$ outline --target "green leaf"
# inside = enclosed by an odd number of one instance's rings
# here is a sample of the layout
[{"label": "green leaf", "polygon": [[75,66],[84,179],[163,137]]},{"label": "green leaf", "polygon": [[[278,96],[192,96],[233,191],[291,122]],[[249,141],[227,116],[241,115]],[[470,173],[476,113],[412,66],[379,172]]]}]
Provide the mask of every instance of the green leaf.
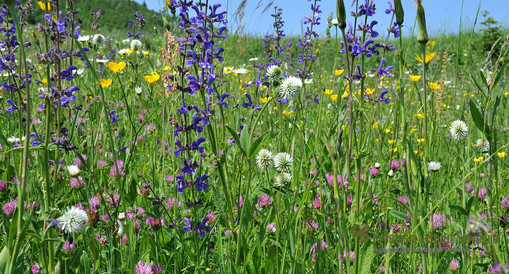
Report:
[{"label": "green leaf", "polygon": [[479,84],[471,72],[470,74],[472,79],[479,90],[481,91],[483,95],[486,93],[485,89]]},{"label": "green leaf", "polygon": [[[250,142],[249,137],[248,130],[241,132],[240,143],[244,149],[246,153],[248,151],[249,151]],[[246,156],[248,156],[247,154]]]},{"label": "green leaf", "polygon": [[466,207],[467,215],[470,215],[471,208],[473,203],[474,199],[475,196],[474,196],[470,198],[467,203]]},{"label": "green leaf", "polygon": [[489,86],[486,78],[483,72],[481,71],[479,71],[481,79],[482,79],[483,83],[486,87],[487,88],[489,88]]},{"label": "green leaf", "polygon": [[485,125],[484,117],[483,116],[474,100],[470,99],[469,103],[472,117],[473,121],[476,126],[486,137],[489,141],[491,135],[490,131],[487,125]]},{"label": "green leaf", "polygon": [[374,250],[373,245],[370,245],[367,249],[363,257],[362,264],[361,274],[368,273],[372,273],[371,270],[371,265],[374,258]]},{"label": "green leaf", "polygon": [[404,220],[408,222],[410,222],[410,221],[409,217],[405,214],[399,211],[395,210],[393,210],[389,211],[390,214],[399,219]]},{"label": "green leaf", "polygon": [[230,133],[232,137],[235,141],[235,142],[243,154],[247,157],[247,154],[243,146],[242,145],[240,140],[236,132],[228,126],[226,126],[226,127]]},{"label": "green leaf", "polygon": [[449,205],[450,208],[457,211],[462,214],[464,215],[468,215],[468,211],[462,207],[461,206],[453,205]]},{"label": "green leaf", "polygon": [[492,88],[493,89],[498,84],[501,79],[502,75],[503,77],[505,66],[505,64],[503,64],[502,67],[497,74],[493,83]]},{"label": "green leaf", "polygon": [[249,149],[249,156],[247,157],[251,158],[255,156],[261,149],[263,145],[267,141],[268,137],[267,139],[268,134],[266,133],[264,133],[253,142],[252,143]]}]

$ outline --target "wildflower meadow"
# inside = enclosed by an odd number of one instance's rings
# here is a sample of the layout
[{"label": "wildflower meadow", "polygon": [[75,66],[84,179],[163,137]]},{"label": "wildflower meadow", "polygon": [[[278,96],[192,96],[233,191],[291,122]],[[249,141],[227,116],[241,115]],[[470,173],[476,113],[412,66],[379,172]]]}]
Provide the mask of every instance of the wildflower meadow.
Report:
[{"label": "wildflower meadow", "polygon": [[[279,1],[257,1],[271,17],[273,29],[261,37],[240,32],[247,1],[161,0],[161,10],[148,15],[131,6],[112,14],[103,9],[81,8],[88,1],[54,0],[2,0],[0,12],[0,273],[479,273],[509,273],[509,121],[507,69],[509,31],[478,7],[474,23],[448,35],[428,31],[426,17],[441,7],[422,1],[334,0],[335,11],[325,13],[320,0],[293,0],[305,3],[308,15],[299,22],[287,22]],[[127,0],[103,0],[100,5],[135,5]],[[301,23],[301,35],[287,35],[286,27]],[[390,21],[389,27],[380,27],[379,18]],[[478,5],[472,1],[458,1],[460,5]],[[116,29],[102,30],[103,21]],[[113,20],[127,15],[130,19],[120,22]],[[452,16],[461,20],[460,10]],[[234,20],[240,28],[231,29]]]}]

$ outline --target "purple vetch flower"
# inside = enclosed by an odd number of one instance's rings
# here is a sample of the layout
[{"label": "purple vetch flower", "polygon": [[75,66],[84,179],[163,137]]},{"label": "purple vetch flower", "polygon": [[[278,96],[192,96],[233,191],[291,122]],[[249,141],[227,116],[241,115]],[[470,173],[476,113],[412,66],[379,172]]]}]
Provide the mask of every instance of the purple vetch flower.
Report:
[{"label": "purple vetch flower", "polygon": [[405,197],[401,196],[397,198],[397,200],[404,204],[408,203],[407,202],[407,199]]},{"label": "purple vetch flower", "polygon": [[[312,246],[310,250],[310,251],[312,254],[312,261],[316,261],[316,248],[318,243],[316,241]],[[328,246],[325,241],[322,240],[321,243],[322,251],[328,250]]]},{"label": "purple vetch flower", "polygon": [[486,191],[484,188],[480,188],[478,192],[478,197],[480,200],[484,200],[486,197],[487,192]]},{"label": "purple vetch flower", "polygon": [[[509,210],[509,197],[506,197],[502,198],[501,202],[502,208],[507,210],[508,208]],[[1,186],[0,188],[1,190]]]},{"label": "purple vetch flower", "polygon": [[0,180],[0,192],[5,192],[7,189],[7,182],[2,180]]},{"label": "purple vetch flower", "polygon": [[272,222],[268,222],[270,223],[267,223],[266,232],[270,232],[275,233],[276,231],[276,223]]},{"label": "purple vetch flower", "polygon": [[459,267],[460,264],[459,261],[458,261],[454,259],[452,260],[451,261],[449,265],[449,270],[454,271],[456,271]]},{"label": "purple vetch flower", "polygon": [[210,232],[211,228],[208,226],[206,226],[206,224],[209,219],[205,217],[199,225],[198,228],[198,232],[201,238],[205,237],[205,232]]},{"label": "purple vetch flower", "polygon": [[31,265],[31,268],[32,274],[39,274],[40,272],[40,265],[39,267],[38,263],[33,263],[35,264]]},{"label": "purple vetch flower", "polygon": [[14,111],[15,110],[19,109],[11,99],[8,99],[5,101],[11,105],[11,107],[9,107],[6,109],[9,114],[12,114]]},{"label": "purple vetch flower", "polygon": [[72,253],[74,250],[76,246],[74,242],[69,243],[69,241],[65,241],[67,242],[64,242],[62,246],[63,250],[67,253]]},{"label": "purple vetch flower", "polygon": [[316,197],[318,198],[313,199],[313,207],[314,209],[318,209],[322,207],[323,207],[323,201],[321,201],[320,197]]}]

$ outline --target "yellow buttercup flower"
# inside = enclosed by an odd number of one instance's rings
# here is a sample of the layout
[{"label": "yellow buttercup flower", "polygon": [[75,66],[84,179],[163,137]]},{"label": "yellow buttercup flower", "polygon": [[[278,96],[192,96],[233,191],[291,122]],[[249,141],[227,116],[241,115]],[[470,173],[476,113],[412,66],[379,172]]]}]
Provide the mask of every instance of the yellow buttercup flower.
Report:
[{"label": "yellow buttercup flower", "polygon": [[41,84],[42,83],[46,85],[48,83],[46,78],[45,78],[41,80]]},{"label": "yellow buttercup flower", "polygon": [[505,152],[499,152],[497,153],[498,157],[503,158],[508,154]]},{"label": "yellow buttercup flower", "polygon": [[118,62],[120,63],[112,62],[112,61],[107,63],[107,67],[113,72],[116,73],[122,72],[121,71],[125,68],[126,64],[125,62]]},{"label": "yellow buttercup flower", "polygon": [[409,77],[411,81],[416,82],[420,80],[422,76],[418,75],[411,75],[410,73]]},{"label": "yellow buttercup flower", "polygon": [[370,88],[366,88],[365,91],[366,94],[370,95],[374,93],[374,89]]},{"label": "yellow buttercup flower", "polygon": [[431,82],[429,82],[429,85],[432,90],[436,90],[441,87],[439,86],[441,85]]},{"label": "yellow buttercup flower", "polygon": [[[427,51],[425,58],[425,64],[427,65],[431,62],[435,55],[435,52],[429,54]],[[423,61],[420,56],[416,54],[415,57],[415,58],[418,62],[423,63]]]},{"label": "yellow buttercup flower", "polygon": [[385,133],[390,133],[391,131],[390,127],[389,129],[388,127],[386,130],[385,128]]},{"label": "yellow buttercup flower", "polygon": [[112,79],[100,79],[100,83],[102,88],[106,88],[110,86],[112,83]]},{"label": "yellow buttercup flower", "polygon": [[51,10],[51,7],[49,1],[37,1],[37,4],[40,6],[41,10],[46,12]]},{"label": "yellow buttercup flower", "polygon": [[482,161],[483,159],[482,155],[481,157],[477,158],[474,159],[474,161],[478,163]]},{"label": "yellow buttercup flower", "polygon": [[377,122],[376,121],[373,125],[373,129],[378,128],[379,123]]},{"label": "yellow buttercup flower", "polygon": [[339,76],[343,74],[344,70],[345,69],[338,69],[340,70],[336,70],[333,72],[335,76]]},{"label": "yellow buttercup flower", "polygon": [[389,145],[390,144],[392,144],[396,143],[396,140],[388,140]]},{"label": "yellow buttercup flower", "polygon": [[266,98],[259,98],[259,101],[262,103],[266,103],[268,101],[269,97],[264,97]]},{"label": "yellow buttercup flower", "polygon": [[330,97],[332,101],[336,101],[338,98],[338,94],[334,94],[330,96]]},{"label": "yellow buttercup flower", "polygon": [[156,72],[151,72],[151,75],[147,75],[142,77],[147,81],[147,82],[151,84],[157,81],[158,79],[159,81],[160,75]]},{"label": "yellow buttercup flower", "polygon": [[425,117],[423,113],[419,113],[415,115],[419,118],[422,119]]},{"label": "yellow buttercup flower", "polygon": [[324,95],[330,95],[334,92],[333,91],[332,89],[325,89],[324,93],[326,94]]},{"label": "yellow buttercup flower", "polygon": [[417,139],[417,142],[420,143],[424,142],[426,140],[423,138],[419,139]]}]

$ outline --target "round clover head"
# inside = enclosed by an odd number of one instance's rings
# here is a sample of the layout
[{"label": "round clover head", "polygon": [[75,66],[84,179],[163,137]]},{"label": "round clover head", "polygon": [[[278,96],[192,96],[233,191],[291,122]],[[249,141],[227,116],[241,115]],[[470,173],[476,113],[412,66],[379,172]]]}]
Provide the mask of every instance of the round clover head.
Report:
[{"label": "round clover head", "polygon": [[468,131],[468,128],[465,122],[460,120],[457,120],[453,121],[450,127],[450,132],[453,139],[458,140],[464,139],[467,135]]},{"label": "round clover head", "polygon": [[276,154],[273,159],[274,163],[274,166],[278,172],[289,172],[291,171],[293,159],[292,159],[291,155],[285,152],[281,152],[281,153]]},{"label": "round clover head", "polygon": [[61,229],[68,233],[77,233],[83,230],[86,226],[88,222],[88,218],[87,213],[83,210],[75,207],[71,207],[66,210],[64,214],[58,220],[58,224]]},{"label": "round clover head", "polygon": [[272,85],[275,87],[279,86],[281,83],[281,81],[284,76],[282,71],[280,67],[275,65],[273,65],[267,68],[267,77],[271,85]]},{"label": "round clover head", "polygon": [[266,169],[272,166],[272,154],[269,150],[265,149],[261,149],[257,155],[256,158],[257,165],[258,165],[260,169]]},{"label": "round clover head", "polygon": [[292,101],[298,98],[298,96],[302,89],[303,84],[301,79],[294,76],[289,76],[282,81],[280,88],[280,94],[282,98],[288,100],[288,101]]},{"label": "round clover head", "polygon": [[281,173],[277,175],[275,179],[276,179],[275,186],[281,187],[291,182],[292,176],[290,173]]}]

